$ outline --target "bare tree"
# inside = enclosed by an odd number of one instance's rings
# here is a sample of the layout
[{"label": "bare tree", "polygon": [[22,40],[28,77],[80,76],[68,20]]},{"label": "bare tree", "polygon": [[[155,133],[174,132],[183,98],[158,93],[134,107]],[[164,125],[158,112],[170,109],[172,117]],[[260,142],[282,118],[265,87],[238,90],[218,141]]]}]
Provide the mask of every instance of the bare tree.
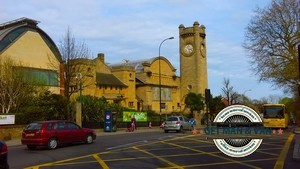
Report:
[{"label": "bare tree", "polygon": [[228,105],[231,105],[236,103],[239,96],[239,94],[233,90],[233,86],[230,85],[230,79],[224,78],[224,82],[223,80],[224,87],[222,87],[222,89],[224,96],[228,102]]},{"label": "bare tree", "polygon": [[4,113],[8,113],[13,109],[17,109],[19,105],[26,101],[26,97],[27,98],[34,93],[35,93],[37,86],[34,86],[30,84],[24,79],[23,72],[16,69],[22,65],[18,64],[14,61],[8,57],[3,56],[1,60],[0,69],[0,102],[1,112]]},{"label": "bare tree", "polygon": [[249,53],[253,72],[258,76],[260,81],[265,81],[273,83],[274,87],[284,88],[286,92],[291,92],[296,89],[299,84],[298,72],[298,68],[297,45],[300,41],[298,33],[299,28],[297,19],[299,5],[297,0],[273,0],[271,4],[264,9],[257,8],[253,17],[246,29],[245,36],[245,40],[243,46]]},{"label": "bare tree", "polygon": [[[72,94],[80,91],[80,93],[83,88],[82,85],[85,74],[84,72],[86,72],[81,61],[85,58],[85,59],[89,57],[90,55],[90,51],[86,44],[84,42],[78,41],[75,38],[72,34],[70,28],[68,28],[65,35],[64,36],[60,41],[58,47],[60,51],[64,65],[64,87],[65,85],[64,95],[67,99],[69,103],[70,102],[70,98]],[[68,105],[68,119],[73,119],[73,115],[70,111],[70,105]]]}]

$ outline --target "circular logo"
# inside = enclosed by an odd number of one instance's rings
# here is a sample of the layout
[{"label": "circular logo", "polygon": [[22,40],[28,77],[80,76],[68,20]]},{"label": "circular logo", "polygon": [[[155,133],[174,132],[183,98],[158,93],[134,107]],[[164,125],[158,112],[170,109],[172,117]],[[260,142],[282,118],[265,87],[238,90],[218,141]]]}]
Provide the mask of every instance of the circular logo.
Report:
[{"label": "circular logo", "polygon": [[[233,138],[229,138],[225,139],[213,139],[214,142],[218,149],[225,154],[232,157],[243,157],[247,156],[251,154],[259,147],[262,142],[262,139],[252,139],[246,138],[248,139],[241,138],[237,139]],[[218,113],[214,120],[214,123],[229,123],[227,124],[234,123],[262,123],[262,120],[258,113],[257,113],[252,109],[249,107],[242,105],[233,105],[228,107],[227,107]]]}]

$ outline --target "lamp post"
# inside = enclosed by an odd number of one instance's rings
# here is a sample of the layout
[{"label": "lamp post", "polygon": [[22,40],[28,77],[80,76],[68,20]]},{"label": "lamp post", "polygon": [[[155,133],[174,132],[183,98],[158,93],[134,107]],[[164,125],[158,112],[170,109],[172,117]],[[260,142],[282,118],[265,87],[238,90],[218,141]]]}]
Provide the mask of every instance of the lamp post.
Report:
[{"label": "lamp post", "polygon": [[159,48],[159,102],[160,116],[161,119],[161,108],[162,110],[161,105],[162,101],[160,100],[162,99],[161,96],[161,62],[160,64],[161,60],[160,62],[161,59],[160,52],[162,44],[167,40],[175,39],[173,38],[175,37],[170,37],[165,39],[160,43]]}]

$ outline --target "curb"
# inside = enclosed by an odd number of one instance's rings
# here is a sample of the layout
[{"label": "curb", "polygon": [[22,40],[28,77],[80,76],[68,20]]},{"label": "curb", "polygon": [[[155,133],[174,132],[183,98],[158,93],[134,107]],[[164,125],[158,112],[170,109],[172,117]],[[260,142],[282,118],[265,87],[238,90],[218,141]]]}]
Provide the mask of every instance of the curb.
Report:
[{"label": "curb", "polygon": [[[164,131],[158,127],[149,128],[147,127],[139,127],[138,129],[133,132],[127,132],[127,128],[118,128],[116,132],[105,132],[104,129],[94,129],[95,133],[96,131],[96,136],[101,136],[114,135],[121,134],[138,133],[146,132],[157,131]],[[9,148],[10,147],[22,145],[21,142],[21,138],[19,139],[14,139],[5,141],[5,142]]]}]

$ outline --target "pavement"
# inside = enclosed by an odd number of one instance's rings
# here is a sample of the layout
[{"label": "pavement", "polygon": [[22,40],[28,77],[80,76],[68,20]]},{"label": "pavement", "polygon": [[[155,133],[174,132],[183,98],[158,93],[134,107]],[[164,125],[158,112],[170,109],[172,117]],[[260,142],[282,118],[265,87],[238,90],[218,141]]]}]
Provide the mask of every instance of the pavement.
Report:
[{"label": "pavement", "polygon": [[[300,139],[299,139],[300,137],[295,137],[294,141],[295,141],[293,152],[293,159],[296,160],[300,161]],[[296,127],[293,132],[295,133],[293,134],[300,135],[300,127]]]}]

